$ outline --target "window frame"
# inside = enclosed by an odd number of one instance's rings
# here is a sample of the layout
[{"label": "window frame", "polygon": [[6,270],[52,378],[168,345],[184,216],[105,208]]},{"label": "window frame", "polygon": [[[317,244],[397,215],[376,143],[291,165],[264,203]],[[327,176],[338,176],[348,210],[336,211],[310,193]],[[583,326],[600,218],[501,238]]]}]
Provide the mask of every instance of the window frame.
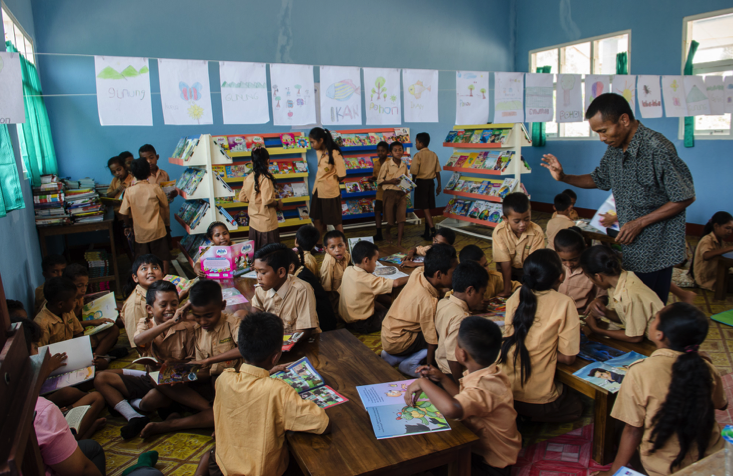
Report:
[{"label": "window frame", "polygon": [[[628,70],[631,75],[631,61],[632,29],[627,29],[605,34],[541,48],[534,49],[529,51],[528,56],[529,73],[535,73],[537,65],[533,65],[533,55],[550,50],[557,50],[558,63],[554,66],[557,71],[554,75],[553,87],[556,89],[556,74],[564,74],[559,70],[562,63],[562,49],[576,45],[590,42],[590,60],[591,72],[588,74],[593,74],[596,66],[595,49],[595,42],[606,39],[623,35],[627,35],[628,39],[627,48]],[[597,136],[591,129],[588,137],[570,137],[560,136],[559,132],[561,124],[558,124],[558,131],[557,135],[553,135],[547,134],[546,140],[551,141],[594,141],[598,140]],[[586,74],[582,74],[584,84]]]},{"label": "window frame", "polygon": [[[18,29],[23,37],[24,43],[22,46],[22,52],[20,46],[16,45],[16,41],[12,41],[18,51],[23,54],[27,61],[39,68],[35,61],[35,46],[33,38],[25,31],[21,24],[13,14],[4,1],[0,1],[0,6],[3,16],[7,15],[13,24],[14,29]],[[27,54],[26,47],[26,42],[30,44],[32,50],[31,57]],[[5,51],[4,47],[2,51]],[[16,36],[14,31],[14,36]]]}]

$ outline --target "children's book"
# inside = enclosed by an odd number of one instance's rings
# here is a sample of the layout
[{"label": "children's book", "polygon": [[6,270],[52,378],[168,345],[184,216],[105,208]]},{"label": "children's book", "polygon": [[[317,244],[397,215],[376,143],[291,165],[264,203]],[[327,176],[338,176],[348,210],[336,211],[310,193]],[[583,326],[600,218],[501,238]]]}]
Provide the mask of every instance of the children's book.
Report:
[{"label": "children's book", "polygon": [[279,211],[276,213],[277,217],[278,223],[284,223],[286,220],[284,216],[283,212]]},{"label": "children's book", "polygon": [[478,158],[478,153],[470,153],[468,154],[468,158],[462,167],[466,168],[473,168],[475,160]]},{"label": "children's book", "polygon": [[476,158],[473,163],[473,168],[478,169],[482,169],[487,156],[487,152],[481,152],[479,153],[478,153]]},{"label": "children's book", "polygon": [[353,261],[353,248],[358,242],[363,241],[374,243],[374,240],[372,236],[368,236],[366,237],[362,237],[348,238],[348,242],[349,252],[352,257],[352,264],[356,264]]},{"label": "children's book", "polygon": [[445,418],[430,401],[424,393],[419,396],[416,403],[411,406],[405,404],[404,395],[414,379],[356,387],[363,404],[371,419],[376,438],[382,439],[450,430],[450,426]]},{"label": "children's book", "polygon": [[400,142],[404,144],[406,143],[410,143],[409,129],[407,128],[395,128],[395,133],[396,139]]},{"label": "children's book", "polygon": [[307,206],[297,207],[298,214],[300,220],[304,220],[309,219],[309,214]]},{"label": "children's book", "polygon": [[446,137],[444,141],[446,143],[452,143],[454,138],[456,137],[458,131],[450,131]]},{"label": "children's book", "polygon": [[588,361],[599,362],[604,362],[620,356],[624,354],[624,352],[618,349],[609,346],[599,342],[589,340],[585,335],[581,333],[580,350],[578,357]]},{"label": "children's book", "polygon": [[453,172],[453,173],[447,184],[445,188],[445,190],[453,190],[457,182],[459,181],[460,177],[460,173],[457,172]]},{"label": "children's book", "polygon": [[472,130],[466,130],[462,138],[461,142],[464,143],[470,143],[474,134],[474,131]]},{"label": "children's book", "polygon": [[175,363],[167,362],[162,364],[156,379],[157,385],[166,385],[170,384],[192,382],[198,380],[197,372],[200,370],[201,366],[188,363]]},{"label": "children's book", "polygon": [[592,383],[612,393],[616,393],[619,389],[628,369],[629,365],[639,360],[647,358],[643,355],[635,352],[630,352],[603,362],[595,362],[590,364],[575,372],[574,375]]},{"label": "children's book", "polygon": [[222,165],[212,165],[212,172],[217,175],[221,178],[226,178],[226,166]]},{"label": "children's book", "polygon": [[286,183],[287,184],[282,184],[281,193],[280,198],[290,198],[294,196],[293,189],[291,185]]},{"label": "children's book", "polygon": [[258,135],[245,135],[246,146],[248,151],[252,151],[255,146],[265,147],[265,142],[263,137]]},{"label": "children's book", "polygon": [[39,347],[38,351],[40,355],[46,348],[51,355],[62,353],[67,353],[66,365],[59,368],[52,372],[49,377],[45,380],[41,388],[40,393],[42,395],[70,386],[76,385],[93,379],[95,375],[94,359],[89,335],[83,336],[59,342],[45,346]]},{"label": "children's book", "polygon": [[280,174],[279,164],[276,162],[272,161],[269,165],[269,172],[273,174]]},{"label": "children's book", "polygon": [[189,290],[192,285],[198,282],[198,278],[196,278],[189,280],[183,277],[174,275],[166,275],[163,279],[172,283],[175,285],[179,295]]},{"label": "children's book", "polygon": [[482,204],[482,209],[478,215],[478,219],[482,221],[489,221],[489,217],[492,209],[492,204],[488,202],[481,202]]},{"label": "children's book", "polygon": [[308,139],[306,137],[300,136],[301,137],[296,137],[296,140],[297,148],[306,149],[310,149],[310,143]]},{"label": "children's book", "polygon": [[297,173],[304,173],[308,172],[307,163],[303,161],[299,161],[295,162],[295,169]]},{"label": "children's book", "polygon": [[280,134],[283,149],[291,149],[296,148],[297,145],[294,134],[290,133]]},{"label": "children's book", "polygon": [[[606,228],[601,224],[601,220],[603,219],[602,215],[609,213],[616,215],[616,211],[615,200],[612,193],[604,202],[595,214],[590,223],[592,227],[598,230],[602,233],[607,234]],[[619,229],[618,219],[610,228],[618,231]]]},{"label": "children's book", "polygon": [[[233,288],[222,288],[222,297],[226,302],[227,308],[233,307],[241,304],[245,304],[249,302],[247,298],[237,289],[232,287]],[[237,271],[241,271],[240,275],[246,273],[251,268],[246,268]]]},{"label": "children's book", "polygon": [[250,240],[235,244],[231,246],[210,246],[208,249],[200,248],[201,256],[201,264],[202,270],[208,279],[230,279],[234,277],[234,273],[238,270],[249,268],[252,264],[254,252],[254,241]]},{"label": "children's book", "polygon": [[[82,307],[82,326],[84,326],[84,321],[106,318],[115,321],[119,315],[114,294],[113,292],[108,292],[86,304]],[[84,335],[93,335],[105,330],[114,325],[114,322],[107,322],[97,326],[91,326],[85,327]]]},{"label": "children's book", "polygon": [[491,181],[486,180],[486,181],[481,182],[481,185],[477,193],[481,195],[486,195],[492,185]]},{"label": "children's book", "polygon": [[212,136],[212,138],[216,144],[217,144],[221,147],[226,150],[230,150],[229,149],[228,139],[227,136]]},{"label": "children's book", "polygon": [[469,210],[468,217],[471,218],[478,219],[479,215],[479,214],[483,209],[483,205],[485,202],[480,201],[476,201],[472,206],[470,212]]},{"label": "children's book", "polygon": [[406,175],[404,174],[400,176],[400,183],[396,185],[405,193],[409,193],[416,188],[416,184]]},{"label": "children's book", "polygon": [[228,136],[228,147],[231,152],[247,152],[248,150],[246,142],[244,136],[237,135],[235,136]]},{"label": "children's book", "polygon": [[454,167],[458,168],[462,168],[464,167],[464,163],[467,161],[468,157],[468,155],[460,155],[456,161]]},{"label": "children's book", "polygon": [[356,214],[360,214],[361,212],[358,201],[354,200],[348,200],[347,203],[349,211],[349,214],[353,215]]},{"label": "children's book", "polygon": [[493,170],[496,165],[500,155],[500,152],[496,151],[488,151],[482,167],[485,170]]},{"label": "children's book", "polygon": [[357,193],[362,191],[361,187],[359,182],[347,182],[346,181],[345,186],[346,193]]},{"label": "children's book", "polygon": [[394,132],[390,131],[388,132],[386,132],[382,133],[383,140],[390,144],[395,141],[395,136]]},{"label": "children's book", "polygon": [[73,433],[78,434],[81,423],[83,418],[87,412],[91,407],[91,405],[83,405],[70,409],[64,413],[64,417],[69,427]]},{"label": "children's book", "polygon": [[453,138],[452,143],[460,143],[463,141],[463,137],[466,133],[466,131],[460,130],[454,132],[456,132],[456,133]]},{"label": "children's book", "polygon": [[[514,158],[515,152],[513,151],[505,151],[503,155],[502,161],[503,165],[501,169],[501,173],[506,173],[509,169],[512,162],[513,156]],[[504,157],[506,157],[506,161],[505,159]]]},{"label": "children's book", "polygon": [[301,332],[283,336],[283,341],[282,352],[286,352],[290,351],[303,335],[304,333]]},{"label": "children's book", "polygon": [[444,214],[448,214],[452,213],[452,210],[456,201],[455,199],[451,199],[447,205],[444,210]]},{"label": "children's book", "polygon": [[460,156],[460,152],[454,152],[449,158],[444,167],[451,167],[455,166],[456,161],[458,160]]},{"label": "children's book", "polygon": [[325,385],[322,377],[315,369],[307,357],[303,358],[289,365],[285,371],[277,372],[270,377],[280,379],[295,389],[304,400],[310,400],[317,404],[320,408],[327,408],[347,402],[348,399],[334,390],[330,387]]},{"label": "children's book", "polygon": [[480,139],[480,143],[485,143],[489,142],[493,132],[490,128],[489,130],[486,130],[482,131]]},{"label": "children's book", "polygon": [[482,182],[472,181],[468,181],[469,186],[468,191],[468,193],[474,194],[478,194],[480,189],[482,185]]},{"label": "children's book", "polygon": [[307,196],[307,189],[305,183],[301,182],[295,182],[291,184],[290,183],[292,190],[293,196],[297,197],[306,196]]},{"label": "children's book", "polygon": [[490,205],[488,217],[488,221],[494,223],[498,223],[501,221],[501,217],[503,213],[502,206],[499,204],[494,203]]},{"label": "children's book", "polygon": [[349,207],[347,203],[346,202],[342,202],[341,204],[342,210],[342,215],[348,215],[349,213]]},{"label": "children's book", "polygon": [[471,139],[471,143],[480,143],[481,135],[483,131],[479,130],[474,130]]},{"label": "children's book", "polygon": [[507,195],[513,191],[516,186],[517,180],[518,179],[510,178],[505,179],[497,193],[497,196],[503,199]]},{"label": "children's book", "polygon": [[613,476],[643,476],[643,474],[632,469],[628,468],[624,466],[620,468],[619,469]]},{"label": "children's book", "polygon": [[187,138],[188,137],[182,137],[179,141],[171,156],[173,158],[179,158],[179,157],[183,150],[186,144]]}]

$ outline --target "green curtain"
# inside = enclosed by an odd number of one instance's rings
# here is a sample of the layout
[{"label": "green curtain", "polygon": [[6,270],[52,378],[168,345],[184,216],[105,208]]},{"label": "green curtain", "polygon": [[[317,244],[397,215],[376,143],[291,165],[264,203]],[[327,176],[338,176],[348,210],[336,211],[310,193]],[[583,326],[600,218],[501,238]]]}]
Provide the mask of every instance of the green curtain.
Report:
[{"label": "green curtain", "polygon": [[6,216],[7,212],[25,207],[15,158],[11,143],[7,125],[0,125],[0,217]]},{"label": "green curtain", "polygon": [[[532,147],[541,147],[545,146],[546,142],[546,124],[543,122],[536,122],[532,124]],[[536,68],[536,73],[551,73],[551,66],[544,66]]]},{"label": "green curtain", "polygon": [[[21,53],[20,57],[26,118],[26,123],[17,125],[22,157],[33,186],[41,186],[40,176],[46,174],[57,174],[58,170],[55,151],[52,139],[48,115],[42,95],[40,80],[35,66],[27,61]],[[12,43],[8,41],[6,45],[7,52],[18,52]]]},{"label": "green curtain", "polygon": [[628,75],[628,56],[627,52],[621,52],[616,55],[616,74],[623,75]]},{"label": "green curtain", "polygon": [[[689,148],[694,147],[695,143],[694,133],[695,125],[695,118],[691,116],[684,118],[684,147]],[[693,60],[699,45],[699,43],[693,40],[690,45],[689,50],[684,69],[684,75],[693,75]]]}]

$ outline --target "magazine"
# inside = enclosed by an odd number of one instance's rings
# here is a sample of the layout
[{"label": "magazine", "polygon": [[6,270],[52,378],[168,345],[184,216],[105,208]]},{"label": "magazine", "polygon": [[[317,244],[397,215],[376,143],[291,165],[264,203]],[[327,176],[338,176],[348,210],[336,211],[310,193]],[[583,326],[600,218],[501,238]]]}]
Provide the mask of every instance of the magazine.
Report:
[{"label": "magazine", "polygon": [[67,358],[65,365],[53,371],[50,375],[44,382],[39,393],[43,395],[68,386],[76,385],[93,379],[95,375],[94,359],[89,335],[75,338],[44,346],[39,347],[38,352],[40,356],[45,348],[52,355],[66,352]]},{"label": "magazine", "polygon": [[208,279],[229,279],[233,278],[236,271],[251,267],[254,254],[254,241],[251,240],[229,246],[213,246],[200,248],[201,256],[201,268]]},{"label": "magazine", "polygon": [[325,385],[322,377],[315,369],[307,357],[303,357],[297,361],[287,366],[286,370],[271,375],[272,378],[280,379],[295,389],[303,400],[310,400],[317,404],[320,408],[327,408],[347,402],[347,398],[340,394],[330,387]]},{"label": "magazine", "polygon": [[635,352],[630,352],[603,362],[594,362],[575,372],[574,375],[607,390],[611,393],[617,393],[630,364],[647,357],[643,355]]}]

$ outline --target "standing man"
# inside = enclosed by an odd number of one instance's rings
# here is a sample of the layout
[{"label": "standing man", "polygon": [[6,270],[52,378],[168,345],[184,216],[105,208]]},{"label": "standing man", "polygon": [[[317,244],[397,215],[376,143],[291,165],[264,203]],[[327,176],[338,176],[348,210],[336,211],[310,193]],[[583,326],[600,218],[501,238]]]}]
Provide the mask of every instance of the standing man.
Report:
[{"label": "standing man", "polygon": [[567,175],[558,159],[550,154],[544,154],[542,166],[550,171],[554,179],[580,188],[591,189],[612,190],[615,199],[620,227],[616,242],[622,245],[624,268],[633,272],[666,303],[669,292],[673,267],[685,260],[685,210],[695,199],[693,180],[688,167],[678,156],[674,145],[660,133],[650,130],[636,120],[627,101],[620,95],[608,93],[599,96],[590,104],[585,116],[591,128],[608,147],[599,165],[591,174]]}]

